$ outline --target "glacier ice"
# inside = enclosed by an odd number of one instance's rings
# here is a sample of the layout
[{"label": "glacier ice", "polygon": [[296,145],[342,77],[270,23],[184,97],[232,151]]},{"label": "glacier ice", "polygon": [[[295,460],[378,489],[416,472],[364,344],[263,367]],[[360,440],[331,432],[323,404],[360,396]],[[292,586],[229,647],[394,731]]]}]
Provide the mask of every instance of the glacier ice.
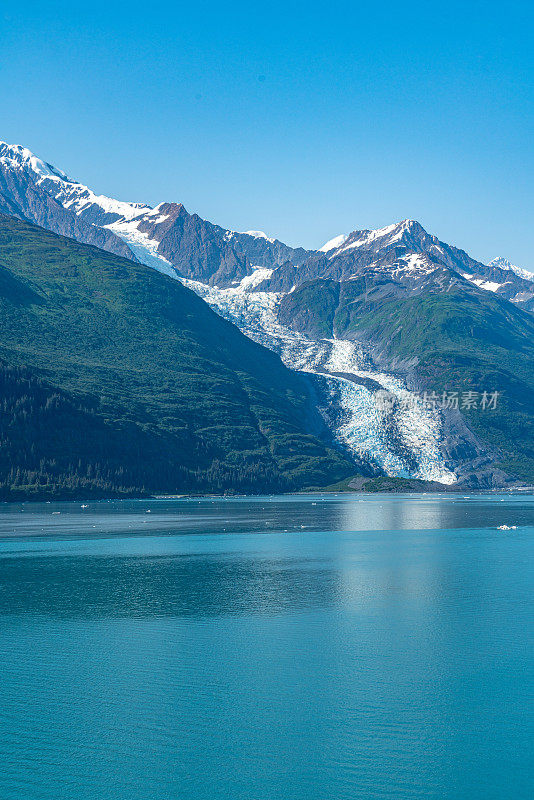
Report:
[{"label": "glacier ice", "polygon": [[[196,292],[220,315],[236,324],[250,338],[278,353],[285,364],[293,369],[320,375],[327,386],[328,403],[324,413],[333,426],[333,433],[338,442],[356,456],[383,470],[390,476],[414,477],[450,484],[456,481],[456,476],[446,465],[440,448],[441,424],[439,413],[416,402],[414,396],[399,378],[375,370],[359,345],[351,341],[335,339],[314,340],[279,324],[276,311],[281,296],[273,292],[249,291],[251,287],[262,281],[265,270],[259,268],[235,287],[219,288],[177,276],[182,283]],[[376,402],[375,393],[365,385],[354,382],[359,378],[379,384],[394,400],[391,409],[383,408]],[[352,378],[330,374],[334,372],[349,374]]]}]

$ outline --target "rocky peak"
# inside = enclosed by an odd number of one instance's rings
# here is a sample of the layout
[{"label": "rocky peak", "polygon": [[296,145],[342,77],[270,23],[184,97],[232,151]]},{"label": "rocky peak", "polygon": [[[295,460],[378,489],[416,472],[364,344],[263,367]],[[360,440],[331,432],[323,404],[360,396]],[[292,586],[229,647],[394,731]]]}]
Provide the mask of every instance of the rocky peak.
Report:
[{"label": "rocky peak", "polygon": [[406,219],[382,228],[373,230],[368,229],[352,231],[348,236],[336,237],[321,248],[321,252],[327,252],[330,259],[336,258],[339,254],[354,250],[371,250],[375,252],[389,247],[402,245],[406,246],[417,245],[417,251],[420,252],[421,239],[433,239],[417,221]]},{"label": "rocky peak", "polygon": [[510,271],[514,273],[525,280],[534,281],[534,273],[528,271],[511,263],[508,259],[502,257],[498,257],[490,261],[488,265],[491,268],[495,268],[507,271]]}]

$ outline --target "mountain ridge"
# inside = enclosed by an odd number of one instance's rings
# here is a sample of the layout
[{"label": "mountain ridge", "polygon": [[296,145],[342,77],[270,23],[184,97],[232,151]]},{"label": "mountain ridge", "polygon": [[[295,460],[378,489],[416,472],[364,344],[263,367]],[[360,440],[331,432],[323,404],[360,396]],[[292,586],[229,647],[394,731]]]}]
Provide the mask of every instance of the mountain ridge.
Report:
[{"label": "mountain ridge", "polygon": [[[472,375],[459,365],[465,357],[462,339],[449,334],[455,328],[474,342],[470,365],[481,375],[494,375],[485,360],[483,336],[476,333],[469,316],[477,320],[476,329],[491,337],[498,331],[504,332],[491,357],[509,359],[515,371],[522,367],[513,354],[516,339],[531,340],[530,313],[534,306],[534,282],[501,261],[486,266],[429,233],[416,221],[407,219],[376,230],[356,230],[328,242],[319,250],[294,249],[258,230],[241,233],[228,230],[188,212],[181,203],[161,203],[154,208],[105,198],[66,178],[61,171],[34,164],[26,152],[24,169],[30,195],[34,180],[39,197],[29,209],[35,222],[44,217],[37,206],[50,200],[89,229],[93,238],[99,230],[114,238],[97,245],[106,249],[120,241],[131,259],[163,272],[193,289],[221,315],[235,323],[247,336],[279,353],[290,368],[315,374],[330,397],[330,408],[323,410],[338,445],[356,459],[389,475],[447,482],[457,480],[480,486],[494,486],[531,476],[534,459],[521,443],[531,422],[528,411],[521,434],[513,433],[513,446],[521,457],[509,459],[506,438],[467,413],[419,409],[401,413],[401,405],[421,389],[452,388],[427,366],[436,357],[462,389],[473,388]],[[501,418],[503,429],[512,430],[512,418],[519,420],[521,403]],[[383,390],[395,397],[393,408],[385,412],[376,406]],[[428,340],[427,331],[451,343],[449,356]],[[515,379],[511,373],[499,373],[497,382],[508,387]],[[6,192],[3,203],[17,205],[21,197]],[[72,227],[72,237],[82,241],[87,231]],[[484,322],[484,315],[496,322],[492,331]],[[10,169],[4,154],[0,166],[8,174]],[[61,224],[44,216],[45,227]]]},{"label": "mountain ridge", "polygon": [[[104,195],[97,195],[85,185],[70,178],[61,170],[40,159],[23,146],[0,142],[0,175],[4,173],[4,188],[0,185],[5,201],[13,203],[13,187],[6,187],[5,173],[15,168],[26,173],[38,187],[71,217],[78,217],[77,225],[70,218],[57,232],[68,236],[70,226],[74,238],[101,236],[98,240],[88,242],[121,255],[128,255],[117,241],[122,239],[135,261],[136,253],[130,246],[134,230],[140,235],[141,243],[152,242],[154,253],[164,266],[167,262],[179,271],[187,271],[182,248],[176,246],[177,234],[183,235],[186,228],[189,232],[188,250],[192,247],[191,232],[197,239],[196,264],[184,277],[210,280],[217,285],[228,284],[228,269],[237,279],[251,273],[253,267],[277,267],[288,261],[298,267],[308,259],[324,252],[324,246],[316,250],[289,246],[274,237],[268,237],[261,231],[236,232],[203,220],[198,214],[189,214],[181,203],[161,203],[154,208],[142,202],[118,201]],[[473,272],[471,279],[489,287],[495,282],[496,269],[501,282],[496,290],[513,300],[515,295],[528,291],[524,284],[515,287],[518,291],[502,288],[507,284],[505,272],[512,273],[520,280],[534,281],[534,275],[512,265],[505,259],[495,259],[487,266],[473,259],[462,250],[446,245],[430,234],[415,220],[406,219],[377,230],[355,230],[343,236],[341,244],[328,250],[329,261],[351,249],[376,251],[378,241],[382,250],[396,242],[405,247],[414,244],[416,253],[420,250],[421,241],[426,238],[426,250],[430,256],[435,255],[449,266],[461,265]],[[34,218],[29,208],[28,219],[53,230],[51,220]],[[209,250],[226,266],[217,271],[210,260]],[[102,234],[88,232],[87,225],[106,231]],[[183,228],[171,235],[170,228],[178,224]],[[326,244],[335,243],[339,236]],[[518,298],[519,303],[530,302]]]}]

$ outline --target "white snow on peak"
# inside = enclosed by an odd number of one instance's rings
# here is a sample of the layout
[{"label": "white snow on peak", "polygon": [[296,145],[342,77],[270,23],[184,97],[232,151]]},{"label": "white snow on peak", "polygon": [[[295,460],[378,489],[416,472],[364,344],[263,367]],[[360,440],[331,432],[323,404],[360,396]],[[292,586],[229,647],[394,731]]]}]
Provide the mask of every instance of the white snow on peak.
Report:
[{"label": "white snow on peak", "polygon": [[526,280],[534,281],[534,274],[526,269],[517,266],[513,264],[508,260],[502,257],[498,257],[489,262],[488,266],[493,267],[497,267],[504,270],[508,270],[513,272],[520,277]]},{"label": "white snow on peak", "polygon": [[401,239],[404,232],[416,224],[414,220],[406,219],[402,221],[379,229],[359,231],[360,235],[355,241],[350,241],[350,236],[347,238],[349,243],[343,245],[336,250],[330,258],[343,252],[348,250],[362,247],[366,248],[378,240],[387,238],[387,244],[390,244]]},{"label": "white snow on peak", "polygon": [[74,184],[74,188],[61,187],[61,190],[56,197],[63,206],[79,215],[85,210],[96,205],[106,213],[115,214],[125,220],[131,220],[149,212],[152,210],[150,206],[139,203],[135,203],[124,201],[119,201],[104,195],[96,195],[89,188],[79,184]]},{"label": "white snow on peak", "polygon": [[343,245],[348,238],[348,234],[341,234],[337,236],[326,242],[323,246],[319,248],[319,252],[322,252],[326,253]]},{"label": "white snow on peak", "polygon": [[83,211],[92,206],[96,206],[106,213],[115,214],[124,219],[130,220],[152,210],[149,205],[116,200],[104,195],[97,195],[88,187],[69,178],[65,173],[40,159],[29,150],[21,145],[10,145],[0,141],[0,160],[7,164],[12,168],[25,170],[34,175],[34,182],[59,202],[62,206],[79,215]]},{"label": "white snow on peak", "polygon": [[242,233],[251,236],[255,238],[262,238],[272,243],[274,243],[275,239],[273,238],[268,237],[266,233],[262,231],[254,230],[249,230]]},{"label": "white snow on peak", "polygon": [[43,178],[47,177],[60,178],[64,180],[69,180],[66,174],[40,159],[31,152],[28,148],[17,144],[13,145],[0,141],[0,160],[16,165],[20,167],[25,167],[33,172]]},{"label": "white snow on peak", "polygon": [[166,204],[164,203],[160,203],[155,207],[145,212],[144,211],[144,216],[149,218],[150,223],[155,224],[159,224],[163,222],[172,217],[172,214],[164,214],[160,213],[161,208]]}]

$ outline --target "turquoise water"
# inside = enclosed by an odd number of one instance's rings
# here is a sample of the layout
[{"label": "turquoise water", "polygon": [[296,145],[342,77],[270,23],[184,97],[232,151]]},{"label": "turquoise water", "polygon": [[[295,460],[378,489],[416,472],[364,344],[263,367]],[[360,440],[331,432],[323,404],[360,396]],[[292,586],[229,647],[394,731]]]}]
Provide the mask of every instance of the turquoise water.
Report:
[{"label": "turquoise water", "polygon": [[[123,502],[0,506],[0,799],[9,800],[350,800],[357,798],[517,799],[534,797],[534,495],[459,497],[420,496],[348,496]],[[518,526],[516,530],[497,530],[503,524]]]}]

